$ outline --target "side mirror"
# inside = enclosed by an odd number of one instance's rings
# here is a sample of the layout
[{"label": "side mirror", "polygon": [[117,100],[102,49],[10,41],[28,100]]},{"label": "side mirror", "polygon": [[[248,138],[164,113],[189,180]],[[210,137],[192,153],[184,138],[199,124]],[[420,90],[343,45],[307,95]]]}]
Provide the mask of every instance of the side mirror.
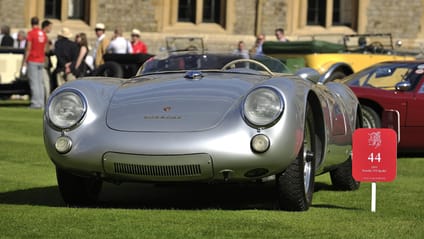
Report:
[{"label": "side mirror", "polygon": [[395,85],[395,89],[398,91],[408,91],[411,87],[411,83],[407,81],[403,81],[401,82],[400,82]]},{"label": "side mirror", "polygon": [[387,77],[392,75],[394,71],[390,68],[384,67],[377,69],[375,74],[376,74],[375,78]]},{"label": "side mirror", "polygon": [[320,76],[319,72],[316,70],[312,68],[302,68],[297,71],[296,71],[295,75],[299,76],[300,77],[303,79],[311,81],[315,83],[318,83]]}]

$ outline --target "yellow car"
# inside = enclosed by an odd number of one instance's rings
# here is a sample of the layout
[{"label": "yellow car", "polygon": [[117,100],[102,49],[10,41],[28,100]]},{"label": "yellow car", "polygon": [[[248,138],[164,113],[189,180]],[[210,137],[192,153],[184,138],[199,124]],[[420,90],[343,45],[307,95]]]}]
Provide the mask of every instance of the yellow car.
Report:
[{"label": "yellow car", "polygon": [[[417,58],[411,53],[401,52],[395,51],[391,34],[357,34],[353,35],[344,35],[340,41],[344,43],[335,43],[314,37],[310,40],[306,41],[294,41],[286,42],[268,41],[263,43],[263,50],[266,55],[272,56],[281,60],[291,69],[295,71],[303,67],[310,67],[316,69],[321,75],[321,81],[330,81],[342,78],[372,65],[380,62],[398,60],[414,60]],[[396,45],[400,47],[402,43],[398,42]]]}]

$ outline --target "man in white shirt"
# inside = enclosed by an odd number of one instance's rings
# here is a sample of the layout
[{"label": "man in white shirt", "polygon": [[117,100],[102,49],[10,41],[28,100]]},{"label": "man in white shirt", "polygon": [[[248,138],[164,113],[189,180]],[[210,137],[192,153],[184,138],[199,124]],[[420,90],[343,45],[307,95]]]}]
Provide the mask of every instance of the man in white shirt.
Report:
[{"label": "man in white shirt", "polygon": [[123,30],[120,28],[116,28],[114,32],[115,35],[114,36],[107,49],[108,54],[109,53],[124,54],[132,53],[132,47],[129,41],[124,38],[123,35]]}]

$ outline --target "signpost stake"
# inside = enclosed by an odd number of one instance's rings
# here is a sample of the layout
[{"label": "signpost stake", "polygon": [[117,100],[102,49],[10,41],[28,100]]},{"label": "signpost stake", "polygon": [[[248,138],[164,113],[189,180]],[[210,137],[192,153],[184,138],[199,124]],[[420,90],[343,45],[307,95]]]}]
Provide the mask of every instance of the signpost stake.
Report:
[{"label": "signpost stake", "polygon": [[372,212],[376,212],[376,182],[372,182],[371,185],[372,190],[371,195],[372,193],[371,202],[371,210]]}]

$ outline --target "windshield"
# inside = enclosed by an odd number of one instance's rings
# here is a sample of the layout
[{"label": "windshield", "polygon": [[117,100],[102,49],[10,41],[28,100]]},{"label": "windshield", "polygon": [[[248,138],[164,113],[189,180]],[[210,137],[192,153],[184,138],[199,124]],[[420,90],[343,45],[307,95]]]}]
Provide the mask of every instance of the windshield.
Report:
[{"label": "windshield", "polygon": [[404,62],[402,63],[385,63],[374,66],[369,67],[357,73],[351,75],[347,77],[342,82],[350,86],[373,87],[388,90],[394,90],[396,84],[407,79],[411,72],[416,68],[416,64],[413,64]]},{"label": "windshield", "polygon": [[[241,55],[237,54],[212,54],[208,53],[206,54],[191,52],[192,53],[180,54],[172,54],[165,58],[157,57],[152,58],[145,62],[138,72],[138,75],[151,73],[171,71],[202,70],[229,70],[237,72],[241,72],[260,73],[264,70],[262,66],[267,67],[272,73],[290,73],[289,69],[279,60],[274,58],[262,55],[250,56],[249,58],[245,58]],[[229,63],[238,59],[238,63],[227,65]]]}]

